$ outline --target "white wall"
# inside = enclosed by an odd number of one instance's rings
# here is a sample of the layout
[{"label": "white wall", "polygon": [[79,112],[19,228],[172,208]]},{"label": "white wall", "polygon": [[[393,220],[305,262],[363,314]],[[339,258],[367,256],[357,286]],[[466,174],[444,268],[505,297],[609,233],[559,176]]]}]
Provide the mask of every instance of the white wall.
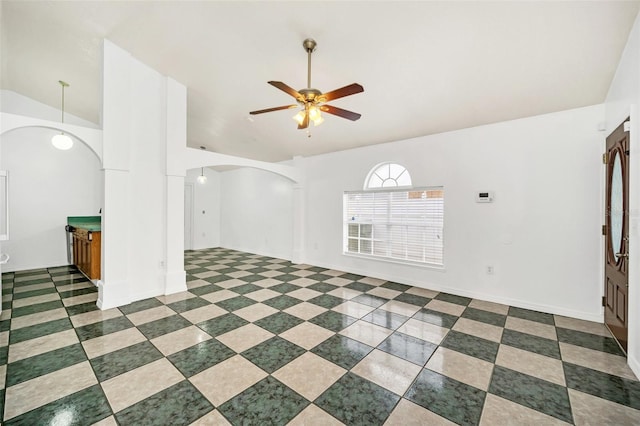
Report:
[{"label": "white wall", "polygon": [[[436,135],[305,158],[302,162],[306,176],[306,193],[304,239],[304,262],[484,299],[597,321],[602,319],[600,302],[601,288],[600,241],[601,195],[600,162],[602,133],[595,130],[605,114],[602,105]],[[342,191],[361,189],[365,178],[372,167],[384,161],[392,161],[406,166],[412,175],[414,186],[444,185],[445,192],[445,271],[355,258],[342,254]],[[495,202],[491,204],[475,204],[475,193],[482,190],[495,191]],[[229,220],[240,213],[225,213],[222,218],[223,236]],[[494,266],[495,274],[487,275],[485,271],[488,265]],[[250,242],[236,241],[237,246],[246,247]],[[226,190],[227,180],[223,179],[223,194]]]},{"label": "white wall", "polygon": [[[61,110],[39,102],[15,92],[4,89],[0,91],[0,109],[2,112],[14,114],[58,122],[61,120]],[[97,124],[91,122],[65,112],[64,118],[64,122],[77,125],[94,128],[100,128]],[[68,99],[69,96],[83,96],[79,93],[73,93],[73,87],[70,86],[65,89],[65,95]]]},{"label": "white wall", "polygon": [[[635,374],[640,376],[640,267],[640,202],[640,196],[637,191],[640,186],[640,170],[637,166],[640,153],[640,116],[639,112],[640,100],[640,15],[639,15],[630,34],[629,38],[608,93],[605,104],[607,136],[627,118],[631,116],[631,157],[629,170],[630,184],[630,198],[629,202],[630,220],[629,251],[629,322],[628,361]],[[604,142],[601,147],[604,153]]]},{"label": "white wall", "polygon": [[195,169],[187,171],[187,175],[184,183],[192,185],[193,189],[192,228],[192,249],[200,249],[220,246],[220,191],[221,174],[205,167],[204,173],[208,181],[204,184],[197,183],[196,179],[201,173],[201,169]]},{"label": "white wall", "polygon": [[291,260],[292,253],[293,233],[293,185],[290,180],[274,173],[251,168],[242,168],[220,173],[221,239],[220,244],[223,247]]},{"label": "white wall", "polygon": [[11,260],[2,270],[11,271],[64,265],[68,264],[66,252],[66,244],[64,228],[67,222],[67,216],[97,216],[101,207],[102,193],[102,178],[99,160],[88,147],[77,141],[69,151],[61,151],[53,147],[50,141],[55,132],[51,130],[39,128],[25,128],[8,132],[0,137],[1,169],[10,171],[10,240],[2,243],[2,251],[11,255]]}]

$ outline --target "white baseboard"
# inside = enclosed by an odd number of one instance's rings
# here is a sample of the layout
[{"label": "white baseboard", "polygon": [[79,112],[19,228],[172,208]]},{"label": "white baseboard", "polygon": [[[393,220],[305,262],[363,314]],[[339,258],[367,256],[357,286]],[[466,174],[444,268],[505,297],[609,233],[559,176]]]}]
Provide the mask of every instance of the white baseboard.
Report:
[{"label": "white baseboard", "polygon": [[129,288],[129,281],[111,281],[106,283],[101,280],[99,280],[97,284],[99,293],[99,296],[97,301],[97,305],[101,310],[105,310],[129,304],[132,300],[128,290]]}]

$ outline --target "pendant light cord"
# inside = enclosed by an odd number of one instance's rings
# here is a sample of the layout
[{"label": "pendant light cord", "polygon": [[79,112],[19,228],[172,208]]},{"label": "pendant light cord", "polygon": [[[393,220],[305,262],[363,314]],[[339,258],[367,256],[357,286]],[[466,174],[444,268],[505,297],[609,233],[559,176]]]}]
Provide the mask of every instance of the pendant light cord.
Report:
[{"label": "pendant light cord", "polygon": [[69,84],[61,80],[59,80],[62,90],[61,105],[61,122],[64,123],[64,101],[65,87],[69,86]]}]

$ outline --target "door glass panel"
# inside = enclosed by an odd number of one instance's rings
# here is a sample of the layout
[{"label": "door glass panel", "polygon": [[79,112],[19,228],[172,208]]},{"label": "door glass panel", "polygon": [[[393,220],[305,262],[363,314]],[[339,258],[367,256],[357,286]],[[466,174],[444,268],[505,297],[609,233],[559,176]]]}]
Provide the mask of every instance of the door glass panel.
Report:
[{"label": "door glass panel", "polygon": [[610,214],[611,228],[610,236],[611,240],[611,244],[614,254],[621,252],[622,246],[622,235],[624,207],[623,204],[623,180],[620,156],[616,154],[615,156],[611,180],[611,198],[610,202],[611,208]]}]

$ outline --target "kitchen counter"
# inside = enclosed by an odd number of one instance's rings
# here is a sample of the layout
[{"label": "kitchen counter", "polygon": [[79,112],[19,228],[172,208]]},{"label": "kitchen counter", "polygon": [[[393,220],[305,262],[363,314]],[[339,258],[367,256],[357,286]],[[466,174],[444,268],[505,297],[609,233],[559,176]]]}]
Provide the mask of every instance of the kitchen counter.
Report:
[{"label": "kitchen counter", "polygon": [[76,217],[70,216],[67,219],[67,224],[76,228],[83,229],[93,232],[101,232],[101,216],[80,216]]}]

